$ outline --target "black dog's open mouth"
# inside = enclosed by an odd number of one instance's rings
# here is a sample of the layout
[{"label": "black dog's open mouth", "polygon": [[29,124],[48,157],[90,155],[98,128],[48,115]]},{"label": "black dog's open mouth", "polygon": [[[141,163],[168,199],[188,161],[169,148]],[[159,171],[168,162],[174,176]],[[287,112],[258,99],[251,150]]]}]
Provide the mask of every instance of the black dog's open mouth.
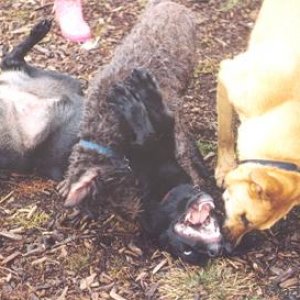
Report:
[{"label": "black dog's open mouth", "polygon": [[207,195],[200,195],[198,199],[194,200],[188,208],[186,213],[183,219],[175,224],[174,229],[176,233],[185,239],[192,240],[195,242],[201,242],[206,244],[215,243],[219,242],[222,238],[219,226],[215,217],[212,213],[215,207],[212,199]]}]

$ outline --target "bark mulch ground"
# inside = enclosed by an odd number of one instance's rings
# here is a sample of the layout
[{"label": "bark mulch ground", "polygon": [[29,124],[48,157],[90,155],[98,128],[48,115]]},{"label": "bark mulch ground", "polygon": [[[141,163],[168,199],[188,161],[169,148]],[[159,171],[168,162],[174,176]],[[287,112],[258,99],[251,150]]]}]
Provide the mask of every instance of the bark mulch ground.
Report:
[{"label": "bark mulch ground", "polygon": [[[0,299],[60,299],[116,299],[162,299],[166,300],[179,299],[252,299],[300,299],[300,210],[293,210],[288,217],[269,231],[248,235],[238,255],[228,258],[218,258],[201,267],[189,266],[158,250],[154,244],[141,234],[138,225],[131,223],[104,209],[97,220],[91,220],[75,211],[64,211],[61,201],[55,191],[55,183],[30,175],[9,174],[2,172],[0,176]],[[185,97],[184,112],[185,119],[206,158],[207,164],[212,172],[215,162],[216,126],[215,99],[216,77],[220,60],[233,55],[243,50],[259,9],[260,1],[180,0],[184,4],[200,14],[199,21],[199,61],[193,75],[193,79]],[[99,47],[86,51],[78,45],[66,42],[60,35],[56,23],[47,38],[33,50],[28,59],[41,67],[54,68],[71,74],[80,78],[85,86],[95,70],[109,60],[113,50],[125,34],[129,31],[146,2],[142,0],[85,0],[84,12],[95,36],[99,38]],[[19,41],[39,19],[53,15],[51,1],[23,0],[0,0],[0,55]],[[207,180],[203,187],[213,194],[222,212],[221,192],[212,185],[211,180]]]}]

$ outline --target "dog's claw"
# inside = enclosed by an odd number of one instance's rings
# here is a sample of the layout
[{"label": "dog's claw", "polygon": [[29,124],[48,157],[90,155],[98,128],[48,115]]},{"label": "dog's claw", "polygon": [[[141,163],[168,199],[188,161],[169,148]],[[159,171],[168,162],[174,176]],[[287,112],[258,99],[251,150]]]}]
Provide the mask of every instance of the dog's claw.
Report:
[{"label": "dog's claw", "polygon": [[71,185],[69,180],[65,179],[66,180],[61,181],[57,186],[56,188],[58,192],[59,195],[64,199],[66,198],[69,192],[70,188]]},{"label": "dog's claw", "polygon": [[33,27],[30,33],[30,35],[36,39],[40,40],[48,33],[51,28],[52,22],[52,20],[45,19],[43,20]]},{"label": "dog's claw", "polygon": [[157,85],[156,81],[152,75],[146,69],[140,68],[135,68],[132,73],[132,76],[131,80],[135,82],[147,84],[145,85],[152,85],[153,89],[157,89]]}]

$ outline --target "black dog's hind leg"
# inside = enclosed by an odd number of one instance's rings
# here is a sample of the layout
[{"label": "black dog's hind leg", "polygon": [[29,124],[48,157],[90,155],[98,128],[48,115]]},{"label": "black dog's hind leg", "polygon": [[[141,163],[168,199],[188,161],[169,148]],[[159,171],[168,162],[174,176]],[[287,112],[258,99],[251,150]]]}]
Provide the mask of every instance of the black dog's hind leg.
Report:
[{"label": "black dog's hind leg", "polygon": [[126,122],[130,129],[134,135],[134,139],[132,142],[133,145],[144,146],[148,140],[151,139],[155,132],[151,122],[144,104],[135,93],[129,90],[124,83],[119,83],[112,88],[109,95],[109,101],[114,104],[114,108],[119,112]]},{"label": "black dog's hind leg", "polygon": [[52,21],[48,20],[43,20],[37,24],[33,27],[30,33],[25,39],[24,41],[19,44],[9,53],[2,59],[1,65],[1,69],[5,71],[6,70],[22,70],[27,71],[29,67],[26,63],[24,59],[26,55],[33,47],[35,45],[42,40],[49,31],[50,30]]}]

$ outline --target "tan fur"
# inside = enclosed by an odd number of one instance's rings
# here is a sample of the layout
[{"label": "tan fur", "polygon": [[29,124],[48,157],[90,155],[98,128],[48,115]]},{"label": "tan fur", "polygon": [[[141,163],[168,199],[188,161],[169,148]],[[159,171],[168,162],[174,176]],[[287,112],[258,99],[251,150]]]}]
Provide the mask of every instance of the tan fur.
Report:
[{"label": "tan fur", "polygon": [[[263,4],[250,39],[247,50],[233,58],[222,61],[218,79],[217,103],[218,121],[218,161],[215,175],[218,185],[222,187],[225,178],[226,191],[224,195],[226,214],[225,230],[228,238],[235,245],[245,233],[253,229],[265,229],[270,227],[289,212],[292,207],[300,204],[300,173],[282,170],[250,163],[236,167],[234,145],[232,114],[234,108],[240,118],[241,124],[238,130],[237,151],[239,160],[252,159],[266,159],[294,163],[300,166],[300,39],[299,31],[300,25],[300,0],[265,0]],[[243,214],[250,223],[246,226],[240,219]]]}]

